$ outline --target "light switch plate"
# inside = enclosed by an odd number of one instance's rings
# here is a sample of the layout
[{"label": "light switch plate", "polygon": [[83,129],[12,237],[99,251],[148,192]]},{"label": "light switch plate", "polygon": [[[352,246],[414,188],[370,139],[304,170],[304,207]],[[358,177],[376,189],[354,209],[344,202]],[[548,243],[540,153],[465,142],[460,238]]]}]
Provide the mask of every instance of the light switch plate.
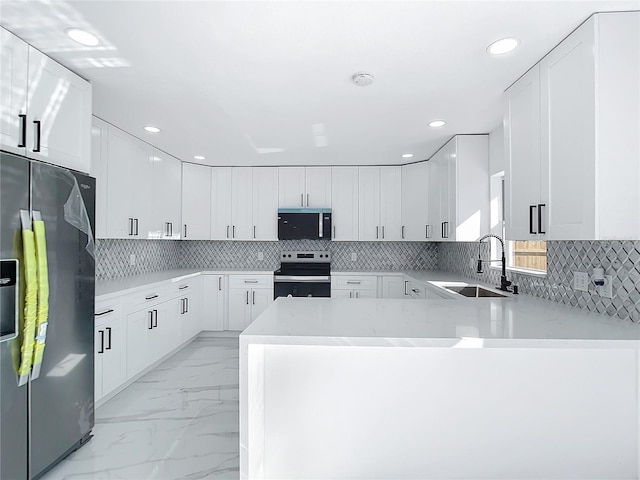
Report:
[{"label": "light switch plate", "polygon": [[135,266],[136,262],[136,258],[135,254],[130,254],[129,262],[130,266]]},{"label": "light switch plate", "polygon": [[613,297],[612,290],[612,276],[610,275],[605,275],[605,284],[602,286],[598,286],[597,289],[598,294],[602,297],[608,298],[612,298]]},{"label": "light switch plate", "polygon": [[357,259],[357,253],[353,252],[355,253],[351,253],[351,261],[356,261]]},{"label": "light switch plate", "polygon": [[574,290],[579,291],[588,291],[589,275],[585,272],[574,272],[574,279],[573,286]]}]

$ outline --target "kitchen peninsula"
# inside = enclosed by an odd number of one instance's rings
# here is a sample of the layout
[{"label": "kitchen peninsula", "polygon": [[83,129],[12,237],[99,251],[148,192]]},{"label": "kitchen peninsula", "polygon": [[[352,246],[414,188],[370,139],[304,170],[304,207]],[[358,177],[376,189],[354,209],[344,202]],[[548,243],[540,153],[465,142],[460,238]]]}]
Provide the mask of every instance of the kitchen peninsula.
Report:
[{"label": "kitchen peninsula", "polygon": [[295,478],[546,479],[637,479],[639,455],[638,376],[640,326],[525,296],[504,298],[413,300],[279,298],[240,335],[240,478]]}]

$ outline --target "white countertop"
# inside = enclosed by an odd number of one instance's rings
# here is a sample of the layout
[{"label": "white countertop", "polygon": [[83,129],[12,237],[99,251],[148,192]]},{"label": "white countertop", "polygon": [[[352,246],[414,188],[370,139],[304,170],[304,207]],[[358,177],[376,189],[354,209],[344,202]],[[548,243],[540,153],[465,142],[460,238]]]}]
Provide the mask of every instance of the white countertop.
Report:
[{"label": "white countertop", "polygon": [[640,348],[640,326],[620,319],[583,311],[556,303],[525,296],[515,296],[504,299],[461,299],[424,300],[289,298],[279,298],[241,334],[241,338],[250,343],[279,343],[333,345],[380,345],[484,348],[488,347],[577,348]]},{"label": "white countertop", "polygon": [[240,269],[234,270],[230,269],[222,270],[180,269],[174,269],[148,274],[105,280],[97,280],[96,283],[95,293],[96,297],[103,297],[112,294],[124,294],[137,289],[170,280],[180,281],[189,277],[202,274],[244,274],[248,275],[261,274],[272,274],[273,270],[244,270]]}]

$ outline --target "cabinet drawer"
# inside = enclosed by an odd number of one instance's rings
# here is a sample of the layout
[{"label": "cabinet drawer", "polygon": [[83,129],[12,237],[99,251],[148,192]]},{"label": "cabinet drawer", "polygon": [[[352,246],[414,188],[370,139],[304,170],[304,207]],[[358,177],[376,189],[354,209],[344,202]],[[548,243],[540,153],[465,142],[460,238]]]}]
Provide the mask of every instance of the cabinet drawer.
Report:
[{"label": "cabinet drawer", "polygon": [[377,290],[377,276],[371,275],[372,276],[331,276],[331,285],[332,289],[347,289],[370,290]]},{"label": "cabinet drawer", "polygon": [[229,275],[229,288],[252,288],[250,289],[259,288],[273,288],[273,275]]},{"label": "cabinet drawer", "polygon": [[124,312],[122,301],[118,298],[104,301],[96,301],[94,313],[95,322],[95,326],[100,326],[115,318],[122,316]]},{"label": "cabinet drawer", "polygon": [[426,299],[427,297],[426,287],[422,284],[417,283],[413,282],[409,282],[408,289],[409,294],[411,298],[418,299]]},{"label": "cabinet drawer", "polygon": [[152,286],[138,292],[127,295],[123,302],[128,313],[138,311],[166,301],[173,297],[172,292],[172,286],[169,284],[160,284],[154,287]]},{"label": "cabinet drawer", "polygon": [[197,289],[201,281],[202,277],[200,275],[192,277],[178,281],[171,281],[170,288],[169,292],[172,298],[180,296],[186,295]]}]

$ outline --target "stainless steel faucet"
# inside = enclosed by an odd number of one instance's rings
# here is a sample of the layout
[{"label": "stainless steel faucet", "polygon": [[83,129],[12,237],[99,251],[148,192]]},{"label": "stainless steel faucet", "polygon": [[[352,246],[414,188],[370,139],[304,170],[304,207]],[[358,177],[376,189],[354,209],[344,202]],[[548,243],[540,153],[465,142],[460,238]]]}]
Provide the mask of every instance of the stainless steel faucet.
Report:
[{"label": "stainless steel faucet", "polygon": [[[507,280],[506,275],[506,261],[504,243],[503,239],[499,236],[495,234],[488,234],[479,239],[477,266],[477,273],[483,273],[482,263],[484,262],[487,263],[501,261],[502,263],[501,275],[500,284],[499,290],[510,292],[512,291],[508,287],[512,285],[511,281]],[[495,238],[500,242],[502,251],[501,259],[491,260],[481,260],[481,243],[488,238]],[[513,293],[517,293],[515,286]]]}]

